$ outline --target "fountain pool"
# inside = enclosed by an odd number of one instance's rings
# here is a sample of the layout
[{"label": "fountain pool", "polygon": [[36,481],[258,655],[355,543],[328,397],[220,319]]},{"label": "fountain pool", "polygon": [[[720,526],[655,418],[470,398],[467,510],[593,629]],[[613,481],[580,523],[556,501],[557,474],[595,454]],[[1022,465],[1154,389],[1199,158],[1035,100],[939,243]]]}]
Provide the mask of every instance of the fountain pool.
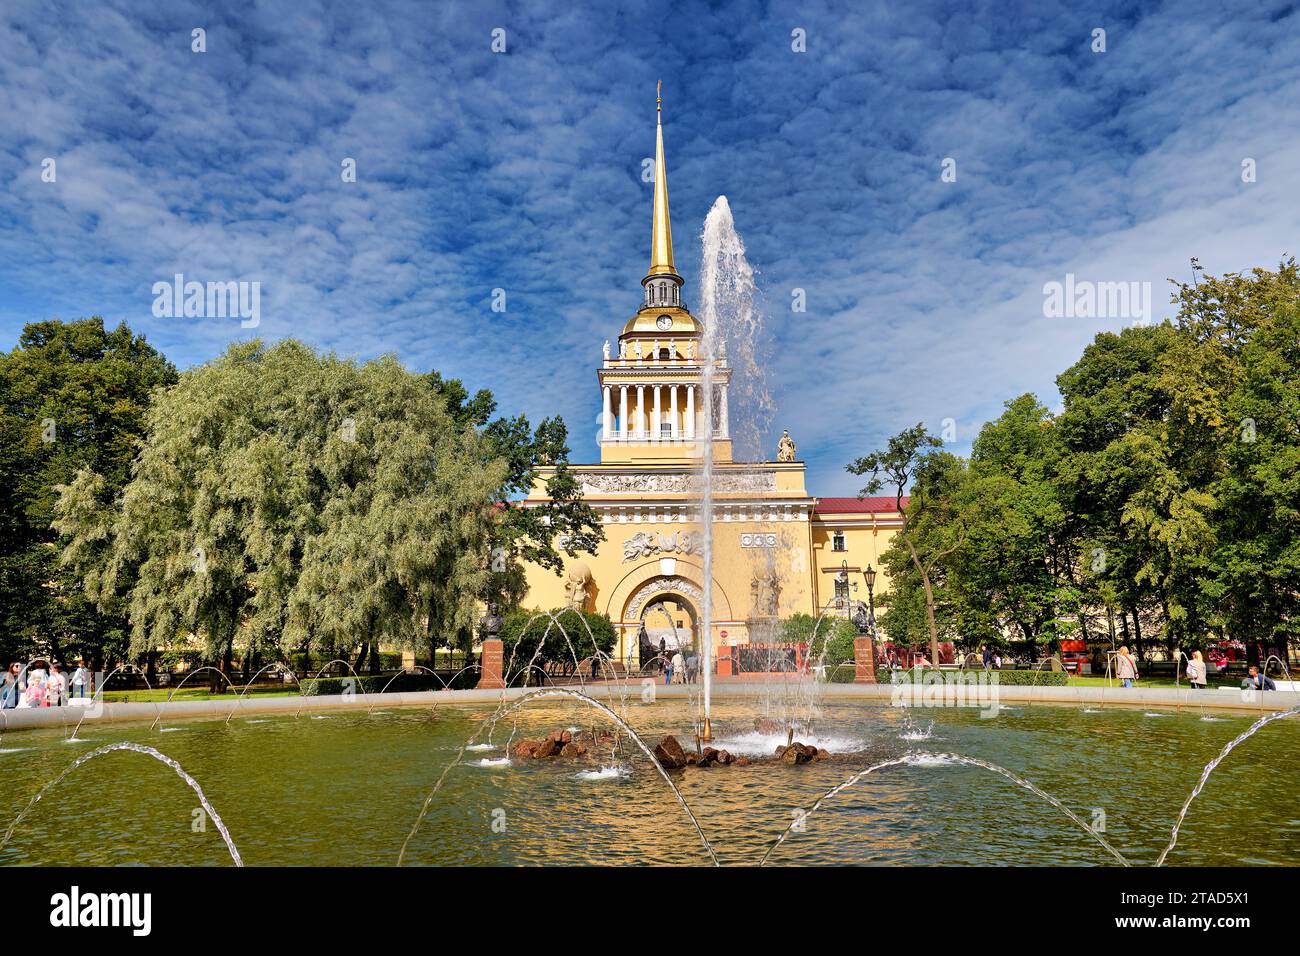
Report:
[{"label": "fountain pool", "polygon": [[[996,773],[928,755],[947,753],[991,761],[1036,784],[1086,821],[1104,818],[1106,839],[1135,866],[1153,864],[1202,769],[1253,718],[1229,715],[1210,723],[1189,712],[1152,720],[1140,711],[1031,706],[983,720],[973,711],[928,709],[920,715],[856,702],[823,704],[815,733],[835,757],[802,766],[767,764],[683,770],[672,775],[722,864],[756,864],[797,815],[829,790],[872,764],[915,754],[909,761],[871,774],[828,801],[772,852],[769,864],[1118,865],[1114,858],[1056,808]],[[322,721],[286,716],[181,721],[182,732],[161,736],[144,724],[89,725],[74,744],[59,730],[22,732],[21,746],[0,754],[0,811],[6,828],[39,790],[83,753],[121,740],[158,748],[198,781],[248,865],[393,865],[427,795],[494,707],[447,705],[429,708],[342,712]],[[670,788],[635,746],[624,740],[617,755],[502,762],[504,751],[480,746],[451,768],[405,852],[407,865],[649,864],[706,865],[712,862]],[[47,793],[16,828],[0,859],[6,865],[230,865],[232,859],[215,826],[199,812],[195,794],[170,768],[137,753],[114,751],[88,762]],[[1192,806],[1169,865],[1300,864],[1300,815],[1292,798],[1300,720],[1276,720],[1228,756]],[[783,741],[754,732],[755,708],[726,698],[713,703],[715,745],[755,756]],[[694,711],[685,701],[627,701],[627,720],[649,744],[690,725]],[[555,727],[593,726],[594,712],[579,701],[538,700],[519,710],[515,740]],[[492,741],[502,745],[511,734],[513,714],[498,724]]]}]

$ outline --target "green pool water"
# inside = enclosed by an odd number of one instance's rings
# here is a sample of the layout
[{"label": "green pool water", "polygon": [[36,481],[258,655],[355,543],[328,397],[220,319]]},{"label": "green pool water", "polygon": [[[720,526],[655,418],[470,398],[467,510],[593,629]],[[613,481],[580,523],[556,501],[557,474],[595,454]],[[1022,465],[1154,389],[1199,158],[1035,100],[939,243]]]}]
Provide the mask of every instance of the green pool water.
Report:
[{"label": "green pool water", "polygon": [[[803,766],[772,764],[673,772],[673,777],[723,864],[755,864],[799,812],[859,769],[908,753],[957,753],[989,760],[1029,779],[1090,822],[1104,819],[1104,836],[1135,865],[1153,863],[1203,766],[1252,721],[1252,717],[1107,709],[1100,713],[1027,705],[985,720],[974,710],[911,711],[855,703],[825,705],[815,724],[816,735],[836,757]],[[66,742],[65,731],[10,732],[0,742],[0,814],[5,828],[40,789],[79,755],[116,740],[147,744],[175,759],[197,780],[222,818],[247,865],[393,865],[426,796],[493,707],[447,707],[293,716],[238,716],[233,720],[161,721],[165,731],[138,724],[85,724],[79,742]],[[469,753],[448,774],[406,852],[408,865],[707,864],[710,857],[667,784],[640,752],[626,745],[617,757],[482,764],[503,757],[502,749]],[[973,766],[941,764],[897,766],[866,778],[806,819],[769,861],[776,864],[963,865],[1117,865],[1104,849],[1053,807],[998,775]],[[0,858],[6,865],[231,865],[230,857],[214,825],[204,820],[194,794],[170,768],[138,753],[115,752],[88,762],[43,798],[17,828]],[[1300,719],[1275,721],[1231,754],[1193,805],[1169,865],[1300,864],[1300,809],[1295,805]],[[594,711],[576,702],[539,701],[521,711],[516,736],[538,735],[549,728],[600,726]],[[666,731],[684,736],[692,715],[687,703],[627,703],[627,718],[652,745]],[[773,743],[752,732],[755,706],[724,701],[713,719],[720,745],[755,754]],[[513,730],[509,719],[498,725],[494,740],[502,744]],[[614,762],[621,772],[596,773]]]}]

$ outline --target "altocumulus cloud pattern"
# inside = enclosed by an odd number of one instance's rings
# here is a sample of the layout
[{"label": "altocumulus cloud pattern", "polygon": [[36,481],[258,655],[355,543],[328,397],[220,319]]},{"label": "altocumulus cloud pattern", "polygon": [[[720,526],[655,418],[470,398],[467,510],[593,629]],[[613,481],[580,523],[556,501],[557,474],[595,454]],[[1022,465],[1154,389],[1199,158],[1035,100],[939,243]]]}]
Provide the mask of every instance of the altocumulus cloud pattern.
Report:
[{"label": "altocumulus cloud pattern", "polygon": [[[238,338],[294,336],[362,358],[392,351],[414,370],[433,368],[497,392],[503,411],[567,417],[577,461],[595,458],[591,371],[607,330],[637,307],[651,189],[641,173],[650,154],[655,82],[664,81],[679,269],[694,288],[694,240],[711,201],[727,194],[763,291],[779,425],[798,435],[815,485],[827,495],[858,490],[842,464],[908,423],[952,420],[959,452],[1004,398],[1032,389],[1054,402],[1053,378],[1097,331],[1124,326],[1127,317],[1044,316],[1044,284],[1066,280],[1150,283],[1158,322],[1169,277],[1189,280],[1192,255],[1214,274],[1272,263],[1294,248],[1300,217],[1294,147],[1300,122],[1300,14],[1293,3],[1074,4],[648,3],[621,12],[611,4],[388,3],[50,4],[18,0],[0,12],[0,347],[12,348],[24,321],[98,314],[140,329],[183,368],[210,359]],[[175,276],[260,284],[260,322],[250,329],[234,318],[155,317],[151,287]],[[495,289],[507,294],[506,311],[492,311]]]}]

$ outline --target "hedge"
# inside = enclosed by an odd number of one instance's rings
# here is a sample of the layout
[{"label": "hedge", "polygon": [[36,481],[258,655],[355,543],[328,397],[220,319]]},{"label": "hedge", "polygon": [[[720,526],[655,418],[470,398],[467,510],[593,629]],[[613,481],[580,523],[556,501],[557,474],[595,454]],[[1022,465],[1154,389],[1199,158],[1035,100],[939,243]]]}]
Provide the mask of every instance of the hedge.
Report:
[{"label": "hedge", "polygon": [[[992,680],[992,675],[996,675],[998,684],[1004,686],[1068,686],[1069,675],[1065,672],[1045,670],[991,670],[986,672],[981,668],[972,668],[964,670],[938,670],[932,669],[924,669],[924,674],[937,673],[943,675],[945,683],[955,683],[957,679],[954,675],[969,675],[965,680]],[[917,668],[903,670],[877,669],[877,680],[881,683],[906,683],[917,682]]]},{"label": "hedge", "polygon": [[[303,680],[300,690],[304,696],[324,696],[341,694],[349,688],[358,693],[379,693],[387,688],[387,693],[443,690],[443,682],[430,673],[418,672],[393,675],[361,675],[358,679],[350,676],[311,678]],[[470,689],[476,686],[479,678],[477,668],[463,672],[447,685],[450,689]]]}]

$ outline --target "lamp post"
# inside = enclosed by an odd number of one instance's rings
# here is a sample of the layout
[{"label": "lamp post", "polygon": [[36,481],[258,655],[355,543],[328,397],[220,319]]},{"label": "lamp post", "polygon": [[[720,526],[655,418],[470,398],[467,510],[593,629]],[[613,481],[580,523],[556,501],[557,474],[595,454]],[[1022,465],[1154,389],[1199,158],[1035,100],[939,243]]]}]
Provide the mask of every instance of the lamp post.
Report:
[{"label": "lamp post", "polygon": [[875,641],[876,635],[876,623],[874,611],[874,603],[873,590],[877,572],[869,563],[867,569],[863,572],[868,594],[869,615],[868,624],[871,638]]}]

